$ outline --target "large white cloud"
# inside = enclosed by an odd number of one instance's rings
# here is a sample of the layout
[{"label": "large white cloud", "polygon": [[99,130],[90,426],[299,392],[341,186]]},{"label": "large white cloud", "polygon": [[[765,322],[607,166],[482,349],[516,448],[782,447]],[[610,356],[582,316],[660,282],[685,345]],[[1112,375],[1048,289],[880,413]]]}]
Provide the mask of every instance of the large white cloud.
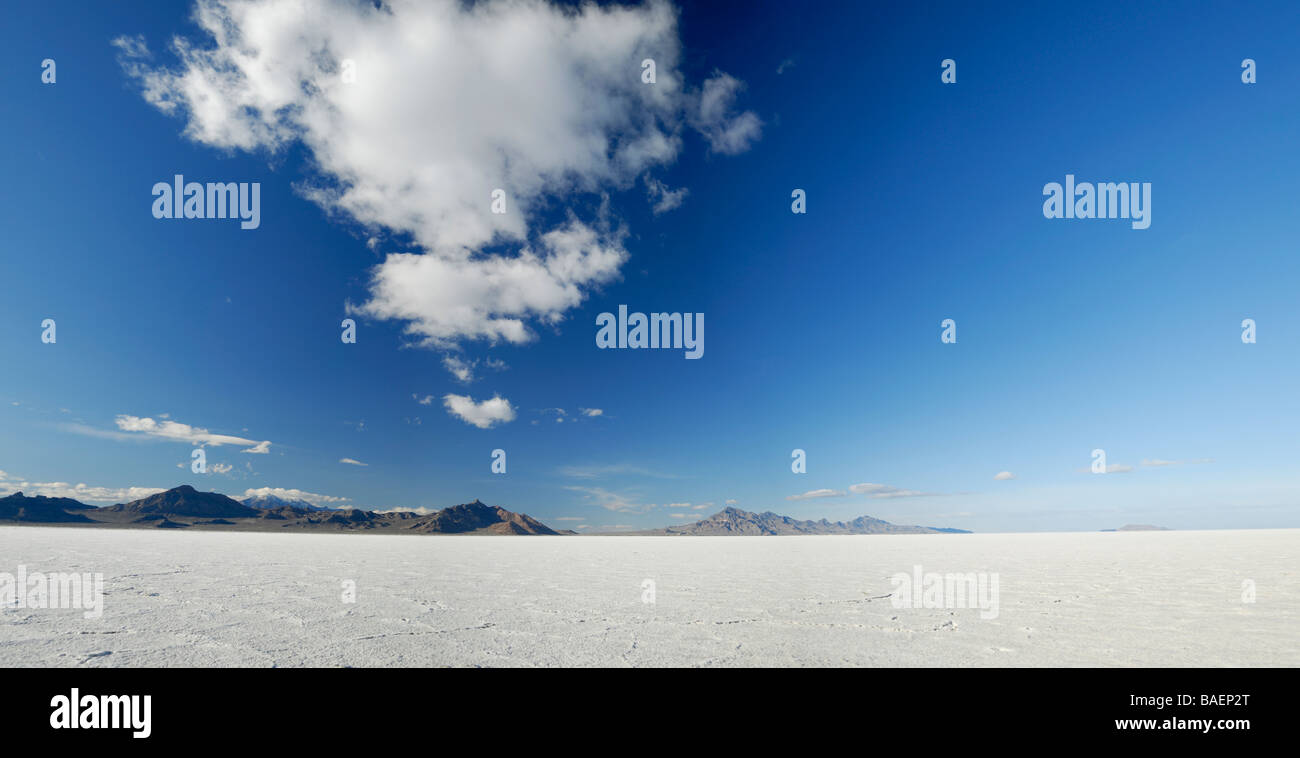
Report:
[{"label": "large white cloud", "polygon": [[430,344],[445,344],[459,337],[500,339],[519,344],[532,339],[524,318],[534,316],[545,322],[559,321],[564,311],[582,302],[584,286],[611,280],[627,256],[618,243],[605,239],[581,222],[571,221],[567,226],[542,234],[539,249],[526,245],[517,257],[498,255],[472,259],[426,254],[393,254],[372,272],[371,299],[352,311],[384,319],[398,319],[408,322],[407,331]]},{"label": "large white cloud", "polygon": [[[415,243],[420,252],[394,252],[373,270],[368,299],[350,308],[358,314],[402,321],[419,343],[444,347],[468,338],[521,343],[533,338],[527,322],[555,323],[595,285],[614,279],[626,257],[623,229],[608,217],[602,193],[630,187],[640,175],[677,158],[685,124],[702,132],[716,152],[738,153],[758,137],[758,118],[733,109],[740,82],[720,72],[697,89],[685,87],[678,71],[677,12],[664,0],[633,7],[585,5],[561,8],[540,0],[393,0],[380,4],[326,0],[198,0],[194,18],[211,42],[172,41],[180,66],[155,65],[141,37],[117,39],[123,65],[155,107],[186,119],[185,134],[200,143],[222,148],[278,151],[298,141],[308,149],[318,173],[300,189],[327,210]],[[491,213],[492,192],[506,190],[506,214]],[[655,60],[655,83],[643,83],[641,62]],[[568,210],[567,219],[555,221],[556,208]],[[355,82],[345,82],[344,70],[355,72]]]}]

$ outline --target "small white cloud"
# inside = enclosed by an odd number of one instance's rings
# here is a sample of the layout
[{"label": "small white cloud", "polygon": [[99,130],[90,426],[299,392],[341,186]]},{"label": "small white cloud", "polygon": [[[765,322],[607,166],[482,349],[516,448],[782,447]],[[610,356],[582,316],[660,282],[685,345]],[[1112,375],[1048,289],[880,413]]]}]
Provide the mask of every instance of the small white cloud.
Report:
[{"label": "small white cloud", "polygon": [[1002,481],[1011,480],[1016,478],[1012,472],[1006,471],[1001,471],[994,476],[994,480]]},{"label": "small white cloud", "polygon": [[661,181],[647,175],[645,179],[648,199],[653,203],[652,210],[655,216],[675,209],[681,205],[689,191],[685,187],[674,190]]},{"label": "small white cloud", "polygon": [[361,462],[357,460],[350,458],[345,457],[340,459],[339,462],[342,463],[357,466],[368,466],[369,464]]},{"label": "small white cloud", "polygon": [[590,417],[595,417],[602,416],[604,412],[602,409],[596,408],[580,408],[580,412],[585,416]]},{"label": "small white cloud", "polygon": [[716,72],[703,86],[693,126],[705,136],[713,152],[730,155],[742,153],[761,137],[762,122],[751,110],[736,114],[732,113],[733,105],[744,86],[742,82],[723,72]]},{"label": "small white cloud", "polygon": [[421,397],[417,394],[412,394],[412,398],[417,401],[421,405],[432,405],[434,398],[432,395],[426,395],[423,397]]},{"label": "small white cloud", "polygon": [[459,382],[468,384],[474,380],[474,369],[477,363],[476,361],[467,361],[450,354],[443,357],[443,365]]},{"label": "small white cloud", "polygon": [[542,416],[554,414],[554,421],[557,423],[564,423],[568,414],[563,408],[545,408],[538,411]]},{"label": "small white cloud", "polygon": [[375,510],[374,513],[411,513],[419,515],[429,515],[436,512],[440,509],[422,506],[418,507],[397,507],[386,509]]},{"label": "small white cloud", "polygon": [[490,399],[476,403],[471,397],[449,393],[443,397],[444,404],[450,414],[480,429],[486,429],[496,425],[514,420],[516,413],[514,408],[507,399],[495,395]]}]

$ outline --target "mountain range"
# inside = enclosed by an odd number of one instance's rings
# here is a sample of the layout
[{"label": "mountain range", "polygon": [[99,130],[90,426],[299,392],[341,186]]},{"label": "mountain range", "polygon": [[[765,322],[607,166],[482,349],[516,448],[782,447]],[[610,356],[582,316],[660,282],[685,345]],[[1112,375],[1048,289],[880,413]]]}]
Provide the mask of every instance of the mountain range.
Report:
[{"label": "mountain range", "polygon": [[356,509],[325,510],[304,502],[273,498],[251,498],[243,503],[217,492],[200,492],[187,484],[128,503],[96,508],[68,498],[27,497],[21,492],[0,499],[0,522],[95,525],[123,528],[216,528],[241,531],[382,531],[424,534],[553,535],[563,534],[530,517],[476,501],[425,514],[403,511],[379,512]]},{"label": "mountain range", "polygon": [[863,516],[848,522],[833,522],[826,520],[798,520],[771,512],[755,513],[728,506],[718,513],[694,523],[639,533],[648,534],[708,536],[743,535],[755,536],[774,535],[818,535],[909,534],[970,533],[959,529],[898,525],[868,516]]},{"label": "mountain range", "polygon": [[[239,501],[217,492],[200,492],[190,485],[181,486],[127,503],[97,508],[68,498],[28,497],[19,492],[0,499],[0,522],[83,525],[124,528],[217,529],[240,531],[370,531],[421,534],[544,535],[576,534],[570,530],[556,531],[532,517],[475,501],[428,513],[405,511],[380,512],[357,509],[326,509],[298,500],[288,500],[268,495]],[[653,530],[617,534],[717,536],[911,534],[968,533],[957,529],[899,525],[865,515],[848,522],[798,520],[770,512],[755,513],[731,507],[694,523]]]}]

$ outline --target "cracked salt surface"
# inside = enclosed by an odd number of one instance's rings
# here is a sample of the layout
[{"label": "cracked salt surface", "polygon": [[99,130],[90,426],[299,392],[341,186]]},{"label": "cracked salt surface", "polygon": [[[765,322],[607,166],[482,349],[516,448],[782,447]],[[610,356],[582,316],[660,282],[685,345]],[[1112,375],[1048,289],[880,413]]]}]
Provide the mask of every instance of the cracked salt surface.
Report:
[{"label": "cracked salt surface", "polygon": [[[0,526],[0,570],[103,572],[106,592],[103,617],[86,620],[80,610],[0,608],[0,666],[953,666],[1300,666],[1297,624],[1300,620],[1300,530],[1040,534],[908,535],[777,537],[477,537],[226,533]],[[890,577],[920,564],[926,572],[997,572],[1000,580],[998,616],[984,620],[977,609],[894,608]],[[356,603],[343,603],[343,580],[356,581]],[[1256,602],[1242,602],[1242,580],[1255,581]],[[655,604],[642,603],[644,579],[655,581]]]}]

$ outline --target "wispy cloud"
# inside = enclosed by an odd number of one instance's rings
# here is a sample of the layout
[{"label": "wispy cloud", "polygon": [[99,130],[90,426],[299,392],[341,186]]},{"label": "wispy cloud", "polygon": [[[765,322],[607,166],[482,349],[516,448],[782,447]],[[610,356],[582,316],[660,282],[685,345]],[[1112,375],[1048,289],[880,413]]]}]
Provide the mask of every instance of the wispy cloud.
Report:
[{"label": "wispy cloud", "polygon": [[674,474],[654,470],[639,464],[625,463],[609,464],[571,465],[561,467],[558,471],[562,476],[580,479],[602,479],[623,476],[631,476],[664,479],[675,479],[680,477]]},{"label": "wispy cloud", "polygon": [[657,215],[670,211],[680,206],[689,192],[686,188],[671,189],[663,182],[647,175],[645,179],[648,197],[652,203],[652,212]]},{"label": "wispy cloud", "polygon": [[356,466],[367,466],[370,464],[356,460],[352,458],[345,457],[340,459],[339,462],[340,463]]},{"label": "wispy cloud", "polygon": [[1208,458],[1199,458],[1201,459],[1176,460],[1145,459],[1141,461],[1141,465],[1145,467],[1164,467],[1186,465],[1195,465],[1213,463],[1215,460]]},{"label": "wispy cloud", "polygon": [[734,103],[745,86],[738,79],[721,72],[716,73],[704,83],[698,109],[693,122],[695,127],[703,133],[713,152],[723,154],[732,155],[744,152],[761,137],[762,122],[757,115],[750,111],[737,114],[734,110]]},{"label": "wispy cloud", "polygon": [[796,501],[812,499],[835,497],[841,497],[847,494],[841,490],[827,489],[823,488],[809,491],[796,495],[785,496],[787,501]]},{"label": "wispy cloud", "polygon": [[[1129,473],[1135,470],[1132,465],[1124,464],[1108,464],[1105,469],[1105,473]],[[1085,473],[1092,474],[1094,473],[1090,467],[1075,469],[1079,473]]]},{"label": "wispy cloud", "polygon": [[444,355],[442,364],[450,372],[457,381],[463,384],[470,384],[478,378],[476,371],[480,365],[494,371],[501,371],[507,368],[503,360],[493,358],[477,359],[468,359],[456,354],[449,353]]},{"label": "wispy cloud", "polygon": [[471,361],[467,361],[457,356],[448,354],[444,356],[443,361],[444,366],[459,382],[467,384],[474,380],[474,369],[477,362]]},{"label": "wispy cloud", "polygon": [[272,443],[268,440],[258,441],[237,436],[213,433],[204,428],[169,420],[166,414],[161,414],[158,419],[122,414],[115,417],[116,431],[99,429],[82,424],[63,424],[60,428],[78,434],[122,441],[131,440],[161,440],[181,443],[202,447],[218,447],[226,445],[249,446],[240,453],[267,454]]},{"label": "wispy cloud", "polygon": [[656,507],[654,504],[647,504],[635,502],[633,497],[625,494],[598,487],[566,486],[567,490],[583,493],[585,501],[589,503],[611,511],[622,512],[646,512]]},{"label": "wispy cloud", "polygon": [[146,442],[151,438],[137,434],[131,434],[114,430],[93,427],[83,423],[63,423],[56,426],[64,431],[84,436],[121,441]]},{"label": "wispy cloud", "polygon": [[943,493],[935,493],[901,488],[890,485],[874,483],[862,483],[851,485],[849,490],[855,494],[863,494],[876,499],[885,499],[915,497],[924,497],[939,496]]},{"label": "wispy cloud", "polygon": [[[872,483],[860,483],[849,486],[848,491],[854,494],[861,494],[873,498],[882,499],[933,496],[939,494],[899,488],[891,485]],[[842,490],[830,489],[823,488],[785,497],[786,501],[795,501],[824,498],[842,497],[849,493]]]}]

